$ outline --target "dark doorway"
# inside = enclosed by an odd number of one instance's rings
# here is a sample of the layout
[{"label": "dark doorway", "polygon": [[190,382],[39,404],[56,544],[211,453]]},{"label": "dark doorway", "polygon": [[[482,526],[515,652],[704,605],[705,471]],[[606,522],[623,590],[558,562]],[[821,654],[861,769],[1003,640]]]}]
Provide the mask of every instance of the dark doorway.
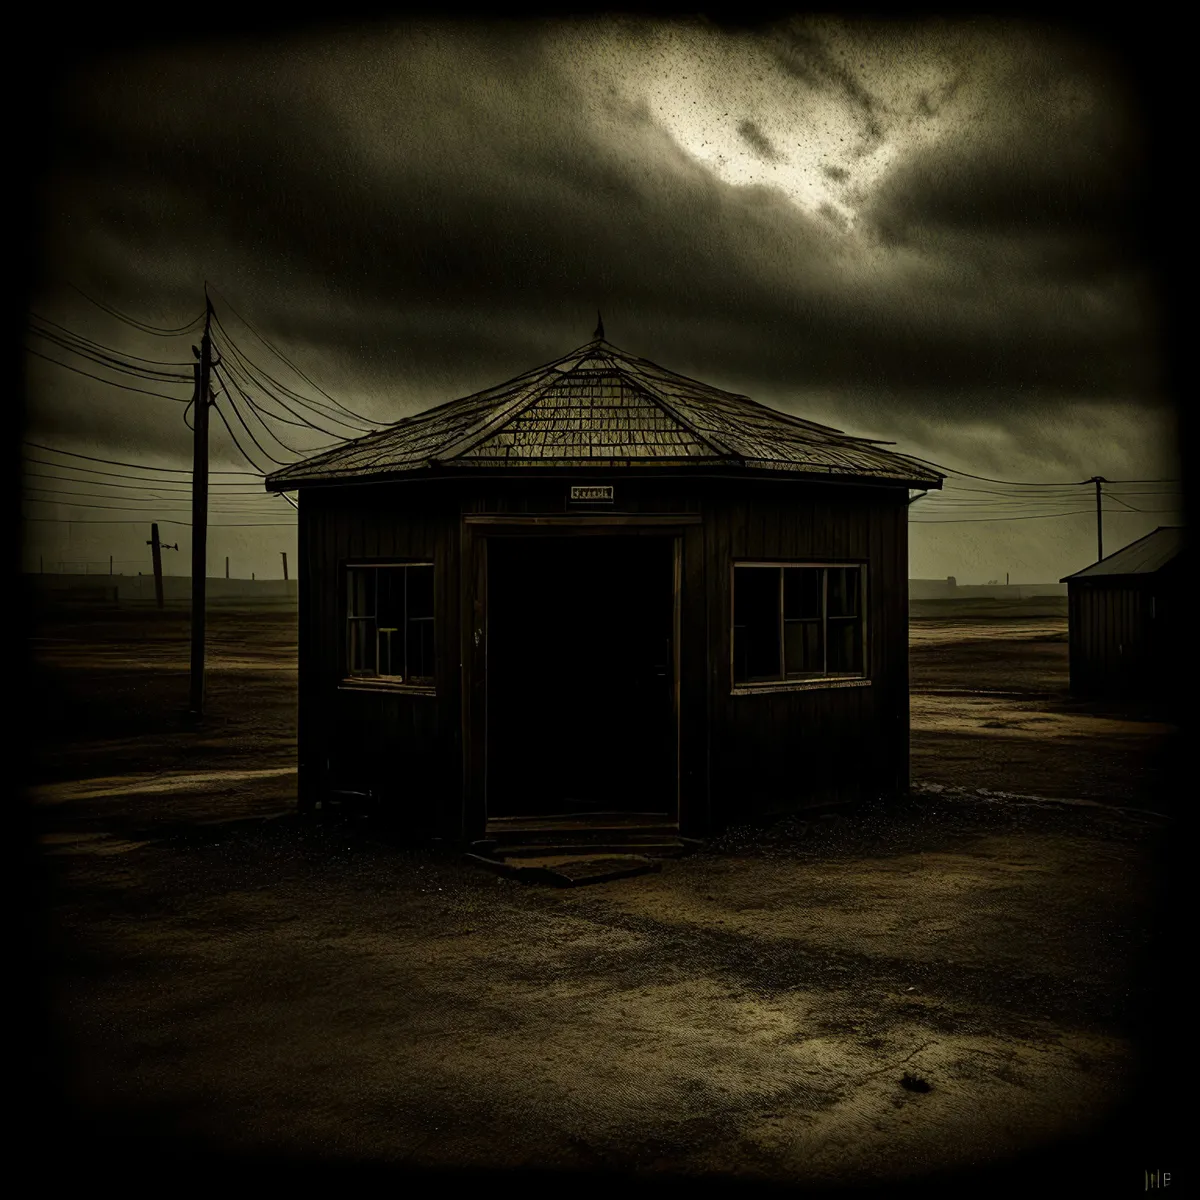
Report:
[{"label": "dark doorway", "polygon": [[672,537],[616,535],[561,536],[489,537],[487,553],[487,798],[488,818],[564,815],[576,817],[591,813],[649,814],[675,819],[677,738],[674,705],[674,541]]}]

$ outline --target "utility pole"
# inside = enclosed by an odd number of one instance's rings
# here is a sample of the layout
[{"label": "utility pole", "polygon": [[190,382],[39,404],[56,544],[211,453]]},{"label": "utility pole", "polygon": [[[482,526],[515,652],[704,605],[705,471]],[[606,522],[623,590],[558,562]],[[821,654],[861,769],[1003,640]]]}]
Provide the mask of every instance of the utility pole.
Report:
[{"label": "utility pole", "polygon": [[1102,502],[1102,484],[1108,481],[1103,477],[1096,476],[1087,481],[1094,483],[1096,491],[1097,551],[1097,560],[1103,559]]},{"label": "utility pole", "polygon": [[161,610],[164,606],[163,579],[162,572],[161,547],[158,523],[152,523],[150,544],[152,548],[153,569],[155,585],[156,607]]},{"label": "utility pole", "polygon": [[158,523],[152,523],[151,530],[151,539],[147,544],[151,546],[154,572],[156,603],[160,611],[164,606],[164,594],[161,552],[163,548],[178,550],[178,545],[164,545],[160,540]]},{"label": "utility pole", "polygon": [[283,577],[284,581],[288,581],[287,552],[281,552],[283,568]]},{"label": "utility pole", "polygon": [[206,293],[206,312],[205,325],[200,348],[191,347],[198,361],[194,368],[195,376],[192,520],[190,708],[191,715],[202,716],[204,701],[205,636],[207,549],[207,516],[209,481],[209,464],[208,459],[211,358],[211,327],[212,307]]},{"label": "utility pole", "polygon": [[228,556],[226,556],[225,561],[225,578],[228,580],[230,576],[229,571],[229,566],[230,560]]}]

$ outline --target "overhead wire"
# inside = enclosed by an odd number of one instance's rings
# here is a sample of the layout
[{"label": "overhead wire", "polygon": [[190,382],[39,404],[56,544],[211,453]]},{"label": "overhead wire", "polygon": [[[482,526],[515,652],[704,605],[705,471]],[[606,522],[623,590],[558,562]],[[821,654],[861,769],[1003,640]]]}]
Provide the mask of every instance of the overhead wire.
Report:
[{"label": "overhead wire", "polygon": [[[116,460],[65,450],[28,439],[23,439],[23,444],[45,451],[88,461],[133,468],[139,470],[150,470],[175,474],[192,475],[191,469],[186,468],[172,468],[133,463],[123,460]],[[222,470],[210,469],[210,474],[225,474],[262,477],[263,472],[231,469]]]},{"label": "overhead wire", "polygon": [[193,375],[190,363],[157,363],[152,360],[140,360],[84,339],[80,339],[50,330],[36,328],[35,324],[30,324],[28,332],[49,342],[56,346],[102,366],[147,378],[169,381],[176,380],[192,383]]},{"label": "overhead wire", "polygon": [[25,351],[58,366],[92,379],[126,391],[148,395],[173,401],[178,403],[191,404],[186,398],[172,396],[135,387],[107,379],[62,362],[27,346]]},{"label": "overhead wire", "polygon": [[87,345],[97,350],[137,361],[148,365],[159,366],[192,367],[192,362],[177,362],[145,358],[131,353],[120,351],[80,334],[76,333],[60,323],[45,317],[31,310],[30,315],[33,320],[52,327],[71,339]]},{"label": "overhead wire", "polygon": [[319,392],[334,405],[342,411],[368,425],[373,424],[369,419],[349,408],[327,392],[317,384],[289,359],[250,322],[239,313],[226,299],[224,304],[234,316],[240,321],[269,349],[286,365],[292,369],[298,376]]},{"label": "overhead wire", "polygon": [[[263,428],[286,452],[301,457],[307,454],[318,453],[343,443],[345,439],[339,438],[335,442],[318,445],[307,451],[297,449],[286,442],[269,426],[264,418],[264,410],[238,385],[236,380],[230,380],[226,373],[218,373],[214,367],[214,372],[224,387],[225,393],[229,395],[230,403],[234,403],[233,397],[229,393],[231,388],[236,390],[250,409],[254,412]],[[279,418],[267,412],[266,416],[286,421],[286,418]],[[299,427],[317,428],[310,424]],[[285,422],[291,424],[296,422]]]},{"label": "overhead wire", "polygon": [[71,281],[66,281],[68,285],[95,306],[108,314],[145,333],[155,336],[177,336],[190,331],[203,322],[205,315],[204,311],[184,325],[172,328],[155,326],[124,314],[107,303],[97,300]]},{"label": "overhead wire", "polygon": [[378,424],[350,413],[353,420],[349,421],[335,412],[330,412],[328,406],[303,395],[284,384],[259,364],[255,362],[238,346],[236,341],[227,331],[218,314],[214,312],[214,320],[221,335],[222,342],[241,366],[241,372],[262,377],[254,382],[268,392],[272,386],[298,403],[326,419],[358,432],[371,432]]}]

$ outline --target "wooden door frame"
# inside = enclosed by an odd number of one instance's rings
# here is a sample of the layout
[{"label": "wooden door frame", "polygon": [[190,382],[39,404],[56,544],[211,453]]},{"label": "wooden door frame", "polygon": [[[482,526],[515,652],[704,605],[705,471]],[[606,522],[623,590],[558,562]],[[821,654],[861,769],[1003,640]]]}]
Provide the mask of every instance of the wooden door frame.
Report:
[{"label": "wooden door frame", "polygon": [[673,812],[668,812],[668,823],[678,828],[682,820],[682,660],[683,548],[685,527],[702,523],[699,514],[600,514],[552,516],[470,514],[462,516],[460,533],[462,562],[462,663],[463,831],[468,840],[485,836],[487,821],[487,545],[491,537],[552,535],[585,536],[613,536],[632,533],[671,538],[673,582],[672,611],[672,702],[675,738]]}]

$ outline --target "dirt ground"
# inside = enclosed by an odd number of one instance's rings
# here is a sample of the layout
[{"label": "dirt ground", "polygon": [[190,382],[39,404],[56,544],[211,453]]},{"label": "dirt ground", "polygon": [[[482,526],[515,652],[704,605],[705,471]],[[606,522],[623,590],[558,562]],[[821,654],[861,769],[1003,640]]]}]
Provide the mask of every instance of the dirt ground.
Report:
[{"label": "dirt ground", "polygon": [[1141,1191],[1144,1170],[1172,1168],[1146,1157],[1172,1145],[1152,1093],[1163,1017],[1163,864],[1172,833],[1168,723],[1068,700],[1064,617],[913,619],[913,797],[835,817],[732,830],[655,874],[560,891],[490,875],[443,850],[394,847],[362,827],[306,822],[289,812],[295,793],[295,623],[293,613],[214,613],[206,720],[188,722],[186,614],[146,612],[63,614],[35,629],[34,714],[49,733],[29,751],[32,805],[50,903],[43,938],[50,983],[46,1002],[75,1119],[104,1137],[242,1161],[361,1164],[418,1170],[531,1168],[655,1185],[666,1177],[816,1187],[963,1180],[955,1171],[1037,1173],[1065,1156],[1077,1184],[1096,1177]]}]

